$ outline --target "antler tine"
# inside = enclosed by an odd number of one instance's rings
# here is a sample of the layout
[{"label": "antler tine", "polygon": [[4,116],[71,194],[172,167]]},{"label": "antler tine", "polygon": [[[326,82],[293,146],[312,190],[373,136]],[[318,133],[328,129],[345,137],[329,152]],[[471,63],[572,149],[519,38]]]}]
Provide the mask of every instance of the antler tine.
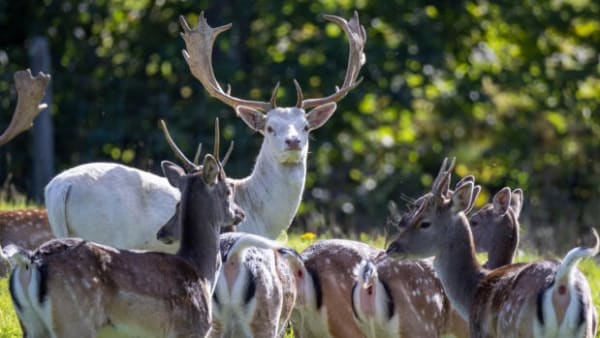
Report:
[{"label": "antler tine", "polygon": [[202,150],[202,143],[199,143],[197,150],[195,154],[193,163],[197,166],[201,165],[199,163],[199,162]]},{"label": "antler tine", "polygon": [[161,119],[159,124],[164,134],[166,140],[168,144],[177,157],[182,161],[185,168],[187,172],[196,171],[199,167],[189,160],[179,148],[174,141],[171,136],[169,132],[165,121]]},{"label": "antler tine", "polygon": [[20,133],[32,127],[33,121],[41,111],[48,106],[45,104],[40,104],[44,95],[47,85],[50,80],[51,76],[40,72],[37,76],[33,77],[31,73],[30,69],[17,71],[14,75],[15,86],[18,94],[17,103],[11,121],[6,129],[0,137],[0,146],[8,142]]},{"label": "antler tine", "polygon": [[275,86],[273,90],[271,95],[270,102],[271,109],[278,107],[276,102],[278,90],[279,90],[280,82],[278,81]]},{"label": "antler tine", "polygon": [[224,168],[233,150],[234,146],[234,142],[233,139],[230,143],[229,149],[227,151],[222,161],[221,162],[222,167]]},{"label": "antler tine", "polygon": [[297,100],[296,107],[298,108],[302,108],[303,97],[303,93],[301,87],[296,79],[293,79],[293,82],[296,89],[297,96]]},{"label": "antler tine", "polygon": [[440,170],[436,178],[433,183],[432,187],[432,191],[435,195],[439,196],[444,197],[443,194],[448,191],[449,187],[450,180],[450,176],[453,170],[455,163],[456,159],[457,158],[453,157],[448,164],[448,158],[444,158],[444,160],[440,168]]},{"label": "antler tine", "polygon": [[221,157],[219,156],[220,148],[219,150],[220,144],[220,133],[219,120],[217,117],[215,120],[215,129],[214,144],[214,148],[213,155],[217,160]]},{"label": "antler tine", "polygon": [[348,21],[338,16],[330,15],[325,15],[324,18],[329,21],[334,22],[342,28],[346,34],[349,42],[349,50],[348,63],[345,78],[342,87],[337,89],[335,93],[327,97],[303,100],[302,104],[302,108],[306,108],[318,106],[330,102],[336,102],[344,98],[348,93],[351,90],[359,84],[361,80],[357,80],[361,67],[366,63],[366,57],[363,51],[367,37],[365,28],[359,22],[358,12],[355,11],[353,18]]},{"label": "antler tine", "polygon": [[241,99],[230,95],[229,92],[224,92],[216,79],[212,65],[212,54],[214,42],[217,36],[221,33],[231,28],[232,23],[215,28],[209,26],[203,12],[201,12],[197,26],[191,29],[183,16],[179,18],[183,31],[181,35],[185,42],[186,46],[182,53],[194,77],[199,80],[210,95],[218,99],[224,103],[234,108],[241,105],[257,109],[265,112],[271,109],[271,104],[268,102],[248,100]]}]

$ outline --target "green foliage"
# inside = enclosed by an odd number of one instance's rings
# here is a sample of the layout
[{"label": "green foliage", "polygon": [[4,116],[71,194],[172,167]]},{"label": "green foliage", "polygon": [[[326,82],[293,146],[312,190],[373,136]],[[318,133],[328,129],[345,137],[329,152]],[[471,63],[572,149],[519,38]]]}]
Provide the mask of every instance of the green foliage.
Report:
[{"label": "green foliage", "polygon": [[[325,96],[341,83],[347,56],[345,39],[338,28],[320,18],[323,12],[349,17],[356,8],[367,31],[366,64],[361,73],[365,80],[343,100],[329,123],[313,134],[306,193],[296,227],[315,232],[314,218],[322,217],[319,231],[331,223],[340,223],[343,231],[353,228],[363,232],[381,231],[387,200],[418,196],[426,189],[444,156],[458,156],[457,175],[474,174],[484,188],[482,196],[489,196],[505,185],[523,187],[527,201],[524,211],[535,227],[552,225],[558,234],[574,234],[573,227],[596,225],[600,195],[600,68],[598,57],[600,42],[600,2],[583,0],[547,1],[361,1],[329,0],[325,1],[257,0],[250,5],[242,1],[95,1],[45,0],[42,7],[38,1],[13,1],[0,4],[0,26],[4,33],[0,40],[0,125],[6,125],[15,99],[11,81],[13,71],[28,66],[25,39],[40,34],[48,37],[51,43],[57,164],[59,170],[87,161],[114,160],[156,172],[161,159],[173,159],[156,125],[159,118],[167,119],[179,144],[190,155],[200,140],[210,147],[214,117],[221,116],[225,139],[237,141],[228,172],[237,177],[248,175],[262,138],[252,134],[230,109],[209,96],[190,74],[180,52],[183,47],[177,18],[181,13],[194,25],[202,8],[213,27],[232,22],[234,27],[220,36],[215,46],[214,67],[221,84],[231,83],[233,95],[266,101],[275,82],[282,81],[280,104],[292,104],[294,97],[292,78],[299,80],[307,97]],[[31,171],[28,137],[22,136],[0,150],[0,178],[10,173],[20,190],[29,190]]]}]

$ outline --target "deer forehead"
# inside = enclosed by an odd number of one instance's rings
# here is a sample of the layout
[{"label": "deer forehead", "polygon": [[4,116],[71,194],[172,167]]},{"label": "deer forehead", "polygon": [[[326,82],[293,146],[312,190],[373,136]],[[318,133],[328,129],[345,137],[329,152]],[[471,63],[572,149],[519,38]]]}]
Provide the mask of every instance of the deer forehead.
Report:
[{"label": "deer forehead", "polygon": [[270,110],[267,114],[267,126],[270,126],[275,129],[282,128],[289,128],[290,126],[294,126],[298,128],[302,128],[307,125],[307,121],[305,111],[300,108],[293,107],[291,108],[277,108]]}]

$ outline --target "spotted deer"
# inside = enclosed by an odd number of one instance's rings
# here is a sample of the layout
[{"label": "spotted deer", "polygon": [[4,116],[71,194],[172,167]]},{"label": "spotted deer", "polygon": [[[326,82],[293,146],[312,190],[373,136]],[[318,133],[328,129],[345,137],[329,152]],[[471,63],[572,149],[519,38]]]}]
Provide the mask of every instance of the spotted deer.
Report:
[{"label": "spotted deer", "polygon": [[10,277],[10,290],[15,310],[26,335],[36,337],[88,337],[103,336],[174,337],[203,337],[208,334],[211,326],[211,293],[219,266],[219,236],[221,228],[238,223],[243,219],[243,213],[233,200],[233,191],[227,181],[225,173],[216,156],[205,154],[202,167],[187,171],[171,162],[163,161],[162,167],[168,180],[180,189],[182,197],[180,201],[182,237],[176,254],[154,252],[121,250],[76,238],[56,239],[46,243],[32,253],[14,249],[11,258],[19,263]]},{"label": "spotted deer", "polygon": [[597,232],[593,230],[595,242],[593,246],[573,248],[560,262],[549,260],[507,265],[491,270],[483,268],[476,259],[473,239],[469,223],[464,213],[472,199],[473,183],[469,181],[450,195],[449,184],[455,160],[449,162],[445,159],[430,192],[426,194],[419,205],[404,215],[401,221],[401,230],[386,250],[388,254],[397,257],[420,257],[435,256],[434,267],[452,304],[462,317],[469,322],[471,337],[593,337],[596,332],[596,313],[593,306],[589,284],[584,276],[575,266],[580,259],[596,255],[600,248],[600,241]]},{"label": "spotted deer", "polygon": [[519,188],[512,191],[506,186],[494,195],[492,202],[485,205],[480,209],[469,217],[469,221],[477,252],[488,252],[488,260],[483,266],[484,268],[493,269],[506,265],[511,264],[517,252],[519,244],[519,235],[520,227],[519,218],[523,202],[523,191]]},{"label": "spotted deer", "polygon": [[[383,255],[374,260],[364,260],[357,265],[355,272],[355,279],[352,291],[352,306],[360,328],[365,337],[436,337],[445,336],[468,337],[468,325],[452,307],[434,270],[431,259],[415,260],[395,260]],[[401,218],[395,203],[391,202],[388,206],[389,212],[388,225],[396,226]],[[474,182],[474,176],[468,176],[457,182],[455,190],[467,182]],[[469,211],[473,205],[481,187],[476,185],[469,207]],[[416,205],[421,204],[422,198],[412,202]]]},{"label": "spotted deer", "polygon": [[[33,250],[45,242],[54,238],[49,225],[46,211],[42,209],[21,209],[19,210],[0,211],[0,246],[5,247],[10,244],[14,244],[29,250]],[[0,277],[4,277],[10,270],[8,261],[3,262],[0,259]]]},{"label": "spotted deer", "polygon": [[216,79],[212,64],[213,45],[218,35],[230,28],[231,24],[214,28],[209,26],[202,11],[197,26],[192,29],[181,15],[180,22],[183,29],[182,35],[186,46],[183,55],[193,76],[199,81],[209,94],[227,105],[231,106],[248,127],[264,136],[262,144],[253,169],[250,175],[241,179],[231,179],[236,191],[236,201],[248,214],[246,220],[239,225],[238,230],[271,238],[275,238],[288,228],[298,209],[304,188],[306,176],[309,133],[325,124],[336,110],[336,103],[345,97],[361,80],[357,80],[360,70],[366,59],[363,51],[366,40],[366,33],[364,27],[360,25],[357,12],[349,22],[339,16],[325,15],[325,19],[338,25],[347,34],[349,45],[348,63],[343,84],[331,95],[320,98],[305,99],[299,84],[294,79],[297,95],[297,101],[295,107],[278,107],[276,100],[279,84],[274,87],[270,101],[257,101],[238,98],[231,95],[230,90],[224,91]]},{"label": "spotted deer", "polygon": [[31,73],[30,69],[15,72],[14,79],[16,90],[18,94],[17,103],[10,123],[6,130],[0,136],[0,146],[7,143],[19,134],[31,128],[33,121],[41,111],[47,108],[46,104],[41,102],[43,98],[47,85],[50,80],[51,76],[40,72],[34,77]]},{"label": "spotted deer", "polygon": [[220,246],[223,263],[222,267],[213,296],[213,329],[210,337],[282,337],[285,333],[290,316],[296,300],[296,282],[293,269],[303,262],[295,251],[263,237],[246,233],[237,232],[221,234]]},{"label": "spotted deer", "polygon": [[361,242],[341,239],[319,240],[307,248],[300,254],[304,264],[294,266],[297,286],[297,298],[292,317],[292,321],[295,337],[364,337],[353,314],[352,301],[352,291],[354,280],[354,267],[363,260],[374,259],[380,255],[384,254],[384,251]]}]

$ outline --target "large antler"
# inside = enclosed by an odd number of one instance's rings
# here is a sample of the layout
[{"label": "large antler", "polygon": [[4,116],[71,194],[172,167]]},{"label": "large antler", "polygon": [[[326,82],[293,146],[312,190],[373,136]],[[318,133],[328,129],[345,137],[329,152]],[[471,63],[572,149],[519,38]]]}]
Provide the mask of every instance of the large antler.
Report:
[{"label": "large antler", "polygon": [[[231,24],[213,28],[209,26],[203,12],[201,12],[198,24],[195,28],[191,29],[183,16],[180,16],[180,23],[184,31],[182,35],[186,45],[186,49],[182,51],[184,57],[193,75],[199,80],[210,95],[233,107],[246,106],[265,112],[276,107],[276,99],[279,83],[275,86],[269,102],[246,100],[231,96],[229,89],[225,92],[216,80],[212,64],[212,52],[215,39],[221,33],[231,28]],[[341,88],[337,88],[335,93],[324,98],[304,99],[300,85],[294,80],[297,93],[297,102],[296,107],[305,109],[331,102],[337,102],[346,96],[350,90],[361,82],[357,80],[360,69],[367,60],[363,51],[366,40],[366,32],[364,27],[360,25],[357,11],[353,18],[349,21],[337,16],[325,15],[324,18],[339,25],[347,35],[349,42],[349,51],[348,64],[344,81]]]},{"label": "large antler", "polygon": [[275,98],[277,94],[277,85],[273,91],[270,102],[247,100],[241,99],[230,95],[229,90],[225,93],[216,79],[212,65],[212,52],[215,39],[221,33],[231,28],[232,23],[215,28],[209,26],[203,12],[201,12],[197,26],[191,29],[183,16],[180,16],[180,23],[184,31],[181,35],[185,41],[186,47],[182,52],[192,74],[199,80],[210,95],[218,99],[228,105],[234,108],[241,105],[257,109],[265,112],[275,107]]},{"label": "large antler", "polygon": [[346,34],[349,42],[349,50],[348,63],[345,78],[341,88],[336,88],[336,93],[323,98],[303,99],[303,95],[299,85],[295,82],[298,98],[297,106],[304,109],[321,105],[331,102],[336,102],[344,98],[350,90],[357,86],[361,80],[357,80],[361,67],[366,63],[366,57],[363,51],[367,37],[365,29],[359,22],[358,12],[355,11],[353,18],[348,21],[338,16],[330,15],[325,15],[324,18],[329,21],[333,22],[340,26]]},{"label": "large antler", "polygon": [[0,137],[0,145],[3,145],[20,133],[31,128],[34,118],[48,105],[44,104],[39,104],[42,100],[46,87],[50,79],[50,75],[45,74],[41,72],[35,77],[32,76],[30,69],[18,71],[13,75],[18,96],[16,107],[11,121],[8,127]]},{"label": "large antler", "polygon": [[447,198],[446,194],[449,192],[450,177],[454,167],[456,159],[457,158],[453,157],[448,164],[448,158],[444,158],[444,159],[437,176],[434,181],[432,185],[432,192],[434,196],[442,198]]}]

